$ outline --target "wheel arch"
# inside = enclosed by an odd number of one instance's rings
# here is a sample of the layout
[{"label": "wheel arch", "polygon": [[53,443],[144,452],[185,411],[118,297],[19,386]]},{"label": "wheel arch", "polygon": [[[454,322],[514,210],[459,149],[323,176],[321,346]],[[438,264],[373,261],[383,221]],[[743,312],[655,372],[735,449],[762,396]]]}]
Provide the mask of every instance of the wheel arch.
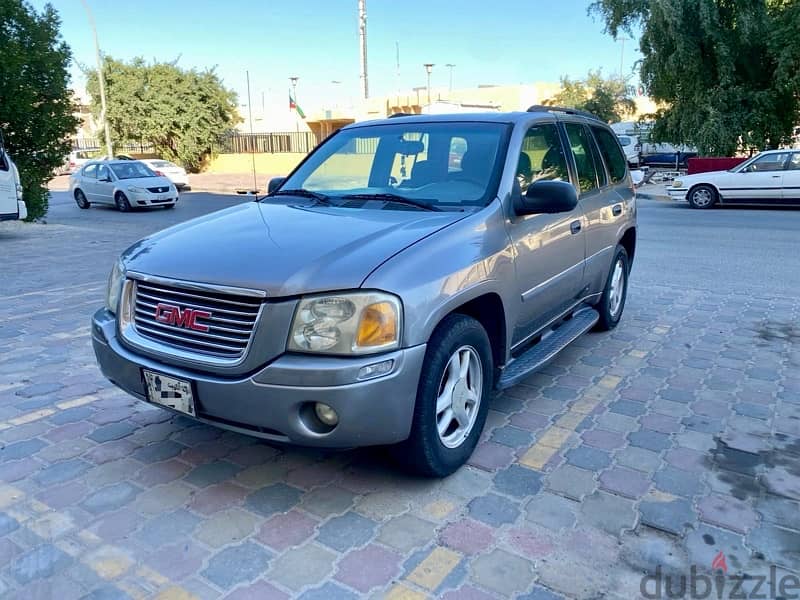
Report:
[{"label": "wheel arch", "polygon": [[491,291],[466,299],[462,299],[461,303],[455,306],[449,306],[447,311],[441,314],[431,332],[447,317],[452,314],[459,314],[471,317],[480,323],[489,337],[495,371],[506,362],[508,332],[507,331],[507,321],[505,308],[501,297],[497,292]]},{"label": "wheel arch", "polygon": [[691,194],[696,188],[701,186],[710,187],[714,192],[716,196],[716,202],[722,204],[723,202],[723,198],[718,187],[714,184],[708,181],[703,181],[694,183],[690,186],[686,193],[686,200],[689,201]]},{"label": "wheel arch", "polygon": [[619,244],[623,246],[628,254],[629,266],[633,264],[636,247],[636,235],[637,237],[636,225],[630,227],[624,232],[619,241]]}]

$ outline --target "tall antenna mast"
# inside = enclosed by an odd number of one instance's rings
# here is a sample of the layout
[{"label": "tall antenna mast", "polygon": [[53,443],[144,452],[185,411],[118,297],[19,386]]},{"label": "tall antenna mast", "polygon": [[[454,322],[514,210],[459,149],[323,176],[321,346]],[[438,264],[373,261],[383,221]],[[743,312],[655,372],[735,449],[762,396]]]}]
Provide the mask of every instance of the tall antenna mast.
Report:
[{"label": "tall antenna mast", "polygon": [[360,57],[361,74],[360,74],[363,96],[366,100],[369,96],[367,66],[367,45],[366,22],[366,0],[358,0],[359,22]]}]

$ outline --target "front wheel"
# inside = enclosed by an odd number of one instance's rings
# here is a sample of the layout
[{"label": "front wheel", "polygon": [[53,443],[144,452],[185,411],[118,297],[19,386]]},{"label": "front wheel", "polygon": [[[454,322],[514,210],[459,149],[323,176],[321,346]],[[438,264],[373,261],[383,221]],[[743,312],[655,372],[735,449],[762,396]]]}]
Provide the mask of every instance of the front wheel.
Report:
[{"label": "front wheel", "polygon": [[699,185],[692,189],[688,195],[688,201],[692,208],[701,209],[707,209],[712,207],[717,201],[717,193],[715,189],[708,185]]},{"label": "front wheel", "polygon": [[614,329],[620,321],[625,304],[627,295],[630,266],[628,255],[624,247],[618,244],[615,251],[614,258],[601,299],[596,308],[600,315],[596,329],[603,331]]},{"label": "front wheel", "polygon": [[486,332],[479,322],[469,316],[454,314],[445,318],[434,331],[428,345],[418,388],[410,437],[396,448],[395,456],[407,470],[419,475],[441,477],[451,474],[466,462],[473,452],[485,424],[492,387],[493,363],[490,342]]},{"label": "front wheel", "polygon": [[118,191],[115,197],[115,202],[117,209],[121,212],[128,212],[132,209],[127,198],[124,193]]},{"label": "front wheel", "polygon": [[80,189],[76,189],[74,193],[74,197],[77,205],[80,209],[86,209],[90,208],[90,204],[85,195]]}]

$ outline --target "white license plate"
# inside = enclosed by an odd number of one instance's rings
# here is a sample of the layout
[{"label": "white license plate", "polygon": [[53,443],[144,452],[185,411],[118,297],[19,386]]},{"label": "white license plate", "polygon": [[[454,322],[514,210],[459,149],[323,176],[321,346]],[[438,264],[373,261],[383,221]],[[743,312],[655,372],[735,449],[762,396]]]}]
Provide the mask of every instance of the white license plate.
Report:
[{"label": "white license plate", "polygon": [[196,416],[191,382],[142,369],[146,385],[148,401],[192,416]]}]

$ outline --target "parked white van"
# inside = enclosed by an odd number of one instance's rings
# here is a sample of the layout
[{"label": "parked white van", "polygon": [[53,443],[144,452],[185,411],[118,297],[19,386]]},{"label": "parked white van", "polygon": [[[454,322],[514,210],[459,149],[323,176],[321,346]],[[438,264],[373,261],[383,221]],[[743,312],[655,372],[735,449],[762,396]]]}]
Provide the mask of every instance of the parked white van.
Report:
[{"label": "parked white van", "polygon": [[2,134],[0,134],[0,221],[7,220],[21,220],[27,218],[27,209],[22,197],[22,188],[17,168],[6,151],[3,143]]}]

